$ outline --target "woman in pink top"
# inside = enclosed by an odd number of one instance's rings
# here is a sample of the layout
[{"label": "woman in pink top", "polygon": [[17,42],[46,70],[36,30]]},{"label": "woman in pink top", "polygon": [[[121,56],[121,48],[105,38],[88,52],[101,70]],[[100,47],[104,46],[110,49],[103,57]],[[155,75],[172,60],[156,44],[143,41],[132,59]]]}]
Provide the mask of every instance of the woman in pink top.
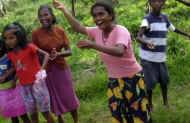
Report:
[{"label": "woman in pink top", "polygon": [[115,22],[115,16],[113,8],[107,4],[102,2],[98,2],[94,4],[91,8],[91,14],[93,17],[94,21],[97,26],[95,27],[86,27],[80,24],[67,10],[63,4],[56,0],[54,0],[54,6],[62,11],[72,27],[75,31],[87,35],[91,39],[96,41],[85,40],[79,41],[78,46],[80,48],[85,48],[94,49],[100,52],[101,58],[104,63],[105,63],[109,78],[107,95],[109,99],[109,107],[112,114],[112,123],[123,123],[125,119],[129,123],[149,123],[149,115],[147,106],[148,104],[147,98],[145,96],[145,88],[143,78],[140,72],[141,72],[142,68],[137,62],[132,49],[130,34],[124,26],[118,25]]}]

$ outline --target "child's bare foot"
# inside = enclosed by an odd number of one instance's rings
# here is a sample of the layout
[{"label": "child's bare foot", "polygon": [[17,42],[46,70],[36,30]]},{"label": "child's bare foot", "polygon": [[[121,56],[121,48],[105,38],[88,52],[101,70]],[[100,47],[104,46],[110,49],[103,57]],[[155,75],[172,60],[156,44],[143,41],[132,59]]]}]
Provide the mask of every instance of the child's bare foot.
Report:
[{"label": "child's bare foot", "polygon": [[170,107],[168,103],[164,103],[163,105],[166,110],[169,110],[170,108]]},{"label": "child's bare foot", "polygon": [[168,101],[164,101],[164,104],[163,105],[168,108],[169,108],[169,104]]}]

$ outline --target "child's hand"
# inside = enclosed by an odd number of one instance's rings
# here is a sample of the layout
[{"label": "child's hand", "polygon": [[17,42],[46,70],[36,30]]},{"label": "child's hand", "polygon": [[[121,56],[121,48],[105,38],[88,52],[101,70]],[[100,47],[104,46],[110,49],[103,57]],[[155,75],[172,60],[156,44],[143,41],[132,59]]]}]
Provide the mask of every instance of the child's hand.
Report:
[{"label": "child's hand", "polygon": [[81,40],[83,41],[79,41],[77,45],[79,49],[80,48],[88,48],[86,49],[91,48],[96,44],[94,42],[87,40]]},{"label": "child's hand", "polygon": [[5,76],[0,76],[0,83],[4,82],[6,78]]},{"label": "child's hand", "polygon": [[147,43],[147,47],[151,49],[155,49],[155,45],[152,43]]},{"label": "child's hand", "polygon": [[37,81],[35,82],[38,82],[40,80],[44,80],[47,76],[47,74],[45,70],[43,69],[42,69],[38,71],[35,76]]},{"label": "child's hand", "polygon": [[53,0],[53,5],[56,9],[60,9],[61,10],[65,8],[63,4],[59,1],[57,0]]}]

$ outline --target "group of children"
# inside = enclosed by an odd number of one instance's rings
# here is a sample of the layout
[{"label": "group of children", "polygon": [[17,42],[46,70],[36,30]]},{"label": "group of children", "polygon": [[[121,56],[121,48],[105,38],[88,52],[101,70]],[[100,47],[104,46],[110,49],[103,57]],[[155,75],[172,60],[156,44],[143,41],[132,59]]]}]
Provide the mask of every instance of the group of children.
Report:
[{"label": "group of children", "polygon": [[[167,0],[148,0],[151,7],[151,12],[146,15],[142,22],[137,38],[141,45],[140,50],[141,66],[137,61],[134,55],[130,34],[124,26],[117,24],[115,20],[116,16],[113,9],[110,5],[100,1],[95,3],[91,8],[91,14],[96,25],[95,27],[85,27],[76,19],[69,12],[62,3],[57,0],[53,0],[54,7],[61,10],[64,14],[69,23],[76,32],[86,35],[88,38],[78,42],[77,46],[82,49],[93,49],[99,51],[101,58],[105,65],[108,72],[108,103],[112,117],[112,123],[123,123],[125,119],[129,123],[151,123],[150,113],[153,108],[152,97],[152,91],[155,86],[156,82],[160,82],[164,103],[168,107],[167,93],[169,77],[166,63],[166,49],[167,43],[166,38],[168,29],[185,36],[190,37],[189,35],[174,27],[167,17],[167,16],[161,13],[162,8]],[[57,115],[59,123],[64,123],[63,119],[61,118],[61,114],[67,112],[71,112],[75,123],[78,123],[77,106],[78,108],[78,100],[72,88],[70,70],[63,57],[69,56],[71,53],[66,35],[62,29],[54,25],[56,21],[51,9],[46,6],[41,6],[38,12],[38,16],[42,27],[34,31],[32,35],[32,39],[33,43],[28,43],[26,32],[22,25],[15,22],[7,25],[2,32],[2,39],[0,43],[0,113],[5,117],[11,118],[13,123],[19,123],[18,117],[21,117],[24,123],[38,123],[38,112],[42,112],[42,114],[48,123],[53,123],[55,122],[51,114],[51,111]],[[69,93],[70,96],[66,98],[61,95],[66,95]],[[66,83],[61,85],[61,81],[69,81]],[[58,104],[65,101],[66,105]],[[65,85],[65,89],[60,87]],[[59,94],[56,89],[60,90]],[[16,83],[18,79],[19,84]]]},{"label": "group of children", "polygon": [[65,61],[65,57],[69,56],[71,53],[68,40],[64,31],[62,28],[54,25],[56,23],[56,19],[50,7],[46,5],[42,5],[38,11],[38,17],[41,24],[41,27],[33,31],[32,38],[32,42],[28,40],[26,32],[23,26],[17,22],[11,23],[4,27],[2,34],[2,39],[0,43],[0,53],[1,57],[0,64],[0,70],[1,74],[0,79],[0,113],[3,117],[7,118],[11,118],[13,123],[19,123],[19,118],[20,116],[24,123],[39,123],[38,113],[41,112],[45,119],[47,123],[55,123],[54,119],[51,112],[53,112],[58,118],[58,123],[65,123],[61,115],[66,112],[71,112],[74,122],[74,123],[78,123],[78,118],[77,109],[79,105],[79,102],[77,97],[72,86],[72,79],[69,67]]}]

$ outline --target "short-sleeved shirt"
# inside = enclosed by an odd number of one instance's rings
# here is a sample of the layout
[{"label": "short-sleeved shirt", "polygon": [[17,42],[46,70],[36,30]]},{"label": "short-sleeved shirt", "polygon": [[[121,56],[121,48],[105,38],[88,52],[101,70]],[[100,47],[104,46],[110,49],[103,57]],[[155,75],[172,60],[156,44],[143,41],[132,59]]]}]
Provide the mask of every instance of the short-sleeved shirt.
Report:
[{"label": "short-sleeved shirt", "polygon": [[[66,34],[62,28],[57,26],[53,26],[52,30],[50,31],[43,28],[39,28],[34,31],[33,31],[32,35],[32,39],[33,43],[37,45],[39,48],[44,50],[49,53],[50,53],[53,48],[56,48],[57,51],[61,51],[61,49],[65,47],[69,47],[69,42],[67,37]],[[67,65],[64,57],[62,56],[58,56],[55,60],[51,61],[52,60],[49,60],[49,64],[47,65],[55,64],[62,68],[66,67]]]},{"label": "short-sleeved shirt", "polygon": [[[118,57],[114,56],[101,52],[100,53],[101,58],[103,62],[104,62],[110,78],[118,78],[127,77],[131,77],[140,71],[141,71],[142,68],[141,67],[137,62],[133,52],[132,43],[130,34],[127,29],[123,26],[119,25],[116,25],[109,35],[107,39],[104,40],[103,39],[103,35],[102,30],[101,30],[97,27],[87,27],[86,30],[90,38],[94,39],[95,40],[97,44],[102,45],[109,46],[107,47],[112,47],[118,44],[121,44],[125,46],[125,52],[123,56],[122,57]],[[104,41],[106,40],[106,42]]]},{"label": "short-sleeved shirt", "polygon": [[[0,58],[0,76],[4,75],[4,73],[12,67],[11,61],[8,59],[7,54],[6,54]],[[5,81],[8,81],[13,80],[14,76],[12,75],[11,74],[8,78],[7,77]]]},{"label": "short-sleeved shirt", "polygon": [[21,49],[18,51],[12,51],[8,53],[8,56],[9,58],[12,62],[16,70],[16,74],[18,78],[21,85],[33,84],[36,78],[35,77],[36,74],[41,68],[38,55],[37,52],[37,48],[34,44],[30,43],[25,48]]},{"label": "short-sleeved shirt", "polygon": [[167,16],[163,14],[161,14],[158,16],[157,16],[152,13],[151,13],[144,17],[144,18],[141,24],[141,27],[145,27],[146,29],[146,31],[143,36],[144,41],[148,43],[152,43],[156,46],[155,47],[154,49],[150,49],[146,44],[141,44],[140,53],[140,55],[141,59],[142,59],[153,62],[165,62],[166,60],[166,54],[167,38],[167,34],[169,29],[173,31],[175,30],[175,28],[170,21],[169,21]]}]

